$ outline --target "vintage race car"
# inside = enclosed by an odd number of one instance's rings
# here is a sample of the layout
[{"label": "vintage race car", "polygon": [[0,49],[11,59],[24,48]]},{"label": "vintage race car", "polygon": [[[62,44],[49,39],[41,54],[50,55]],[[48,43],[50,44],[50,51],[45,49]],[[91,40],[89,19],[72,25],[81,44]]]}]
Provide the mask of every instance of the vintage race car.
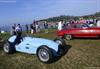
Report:
[{"label": "vintage race car", "polygon": [[52,61],[54,57],[60,56],[63,52],[63,47],[65,44],[64,40],[62,39],[57,39],[53,41],[53,40],[46,39],[40,38],[26,37],[21,38],[20,40],[21,41],[16,44],[14,44],[14,42],[16,38],[16,36],[13,36],[9,38],[5,44],[4,43],[3,49],[5,53],[10,54],[14,53],[16,51],[22,52],[30,54],[36,54],[39,60],[45,63],[51,62]]},{"label": "vintage race car", "polygon": [[67,27],[59,31],[57,31],[57,35],[68,40],[70,40],[74,37],[81,38],[100,38],[100,28],[98,27],[91,27],[87,24],[83,23],[84,24],[79,23],[81,24],[74,24],[71,26],[70,27],[66,26]]}]

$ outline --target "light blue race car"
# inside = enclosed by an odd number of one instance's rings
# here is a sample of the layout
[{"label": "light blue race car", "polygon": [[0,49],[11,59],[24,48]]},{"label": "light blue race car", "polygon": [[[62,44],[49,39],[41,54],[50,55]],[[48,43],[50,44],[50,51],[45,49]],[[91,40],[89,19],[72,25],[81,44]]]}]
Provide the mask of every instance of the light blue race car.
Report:
[{"label": "light blue race car", "polygon": [[63,52],[63,48],[65,44],[65,43],[63,39],[57,39],[53,41],[53,40],[46,39],[40,38],[26,37],[21,38],[17,44],[14,44],[16,37],[17,36],[13,36],[9,38],[5,44],[4,43],[3,49],[5,53],[10,54],[14,53],[16,51],[22,52],[30,54],[36,54],[38,58],[41,62],[47,63],[53,60],[54,57],[61,56],[62,52],[63,54],[62,50]]}]

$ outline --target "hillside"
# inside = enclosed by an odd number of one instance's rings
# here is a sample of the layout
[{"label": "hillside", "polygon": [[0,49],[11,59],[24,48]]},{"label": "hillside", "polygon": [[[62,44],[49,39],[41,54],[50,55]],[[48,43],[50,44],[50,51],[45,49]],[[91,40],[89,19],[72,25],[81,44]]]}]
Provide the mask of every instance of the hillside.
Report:
[{"label": "hillside", "polygon": [[70,16],[63,15],[55,17],[53,17],[46,19],[38,20],[41,21],[53,22],[57,22],[63,20],[72,20],[70,19],[78,20],[80,18],[78,17],[82,17],[86,19],[93,18],[95,18],[100,17],[100,12],[96,12],[96,13],[88,15],[80,16]]}]

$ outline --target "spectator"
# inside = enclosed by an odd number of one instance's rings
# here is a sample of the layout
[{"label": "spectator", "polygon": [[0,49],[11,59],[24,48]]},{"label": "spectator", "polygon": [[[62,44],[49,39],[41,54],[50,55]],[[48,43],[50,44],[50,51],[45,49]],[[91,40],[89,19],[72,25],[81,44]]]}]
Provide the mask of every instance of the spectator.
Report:
[{"label": "spectator", "polygon": [[100,18],[98,18],[97,25],[97,27],[100,27]]},{"label": "spectator", "polygon": [[3,39],[1,37],[1,29],[0,32],[0,43],[4,42],[3,41]]},{"label": "spectator", "polygon": [[48,23],[45,22],[44,25],[45,33],[48,33]]},{"label": "spectator", "polygon": [[39,26],[37,22],[35,26],[36,26],[36,33],[39,32]]},{"label": "spectator", "polygon": [[29,29],[27,23],[26,25],[26,30],[27,34]]},{"label": "spectator", "polygon": [[33,25],[31,23],[30,27],[31,31],[31,34],[33,34]]},{"label": "spectator", "polygon": [[22,36],[21,38],[22,35],[22,26],[21,28],[20,24],[18,24],[15,29],[16,33],[16,38],[14,42],[14,46],[15,44],[19,44],[21,41]]},{"label": "spectator", "polygon": [[48,29],[48,23],[45,22],[44,24],[44,28],[47,29]]},{"label": "spectator", "polygon": [[16,30],[15,32],[16,24],[14,24],[11,28],[11,35],[16,35]]},{"label": "spectator", "polygon": [[33,33],[36,33],[36,24],[34,23],[32,24],[33,28]]},{"label": "spectator", "polygon": [[79,23],[86,23],[86,21],[82,18],[81,17]]},{"label": "spectator", "polygon": [[15,28],[16,34],[22,34],[22,28],[20,24],[18,24]]},{"label": "spectator", "polygon": [[63,25],[61,20],[58,24],[58,29],[59,31],[62,30]]},{"label": "spectator", "polygon": [[70,23],[67,24],[67,29],[71,29],[72,27]]}]

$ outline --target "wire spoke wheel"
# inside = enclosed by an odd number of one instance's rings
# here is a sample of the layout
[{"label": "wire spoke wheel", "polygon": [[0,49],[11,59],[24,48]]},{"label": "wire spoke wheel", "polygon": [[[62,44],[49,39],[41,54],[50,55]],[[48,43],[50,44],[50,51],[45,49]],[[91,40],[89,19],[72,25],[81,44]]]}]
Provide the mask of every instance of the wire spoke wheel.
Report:
[{"label": "wire spoke wheel", "polygon": [[53,53],[52,53],[50,48],[48,46],[42,45],[44,46],[40,46],[37,50],[37,55],[38,59],[42,62],[47,63],[51,62],[53,59]]},{"label": "wire spoke wheel", "polygon": [[5,43],[3,49],[5,53],[9,53],[9,43]]},{"label": "wire spoke wheel", "polygon": [[7,54],[11,54],[15,52],[15,48],[12,44],[7,41],[4,45],[3,47],[3,51]]},{"label": "wire spoke wheel", "polygon": [[49,60],[49,53],[44,49],[40,49],[38,53],[39,55],[40,60],[44,61],[44,62]]}]

